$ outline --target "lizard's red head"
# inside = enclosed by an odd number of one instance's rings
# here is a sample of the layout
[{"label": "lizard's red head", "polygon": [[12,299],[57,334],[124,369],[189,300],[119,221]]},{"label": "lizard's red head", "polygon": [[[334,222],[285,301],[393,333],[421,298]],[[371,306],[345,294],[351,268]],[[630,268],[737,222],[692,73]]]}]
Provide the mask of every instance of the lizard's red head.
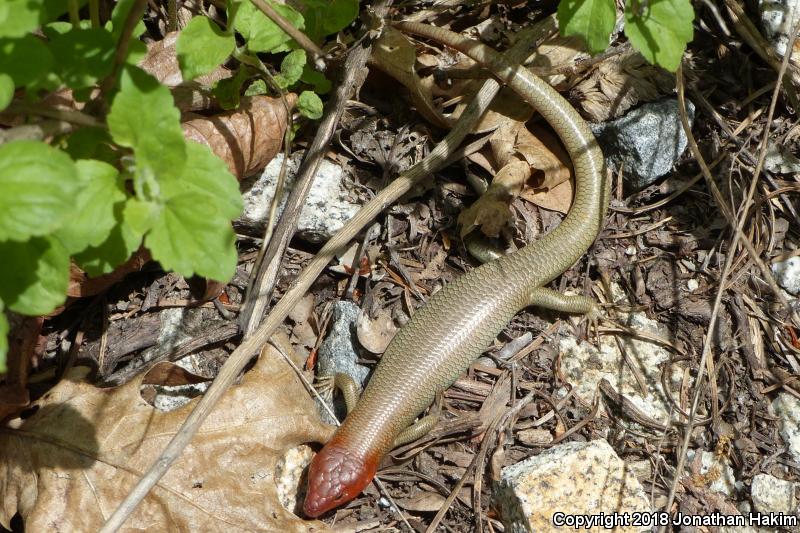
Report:
[{"label": "lizard's red head", "polygon": [[377,460],[370,460],[354,454],[350,449],[335,442],[331,441],[314,457],[309,467],[308,478],[308,488],[303,507],[304,513],[310,517],[316,517],[355,498],[372,480],[377,470]]}]

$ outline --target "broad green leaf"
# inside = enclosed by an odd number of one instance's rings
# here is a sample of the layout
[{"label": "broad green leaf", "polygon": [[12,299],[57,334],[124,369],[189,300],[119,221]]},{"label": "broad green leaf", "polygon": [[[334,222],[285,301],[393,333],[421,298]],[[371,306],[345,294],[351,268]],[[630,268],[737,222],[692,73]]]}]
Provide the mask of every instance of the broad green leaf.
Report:
[{"label": "broad green leaf", "polygon": [[0,299],[0,373],[5,373],[7,370],[7,365],[8,339],[9,327],[7,319],[3,311],[3,303]]},{"label": "broad green leaf", "polygon": [[286,55],[282,61],[281,66],[280,74],[276,75],[274,79],[279,88],[286,89],[295,84],[300,78],[302,74],[304,65],[306,64],[306,54],[304,50],[300,49],[293,51]]},{"label": "broad green leaf", "polygon": [[322,116],[323,110],[323,104],[319,97],[316,93],[309,91],[303,91],[299,96],[297,102],[297,110],[303,115],[313,120],[318,119]]},{"label": "broad green leaf", "polygon": [[137,67],[127,66],[123,70],[120,81],[120,89],[113,101],[107,120],[112,139],[118,144],[133,149],[136,159],[137,173],[147,177],[154,176],[157,180],[163,175],[176,175],[180,173],[186,160],[185,142],[179,121],[180,116],[169,90],[154,78]]},{"label": "broad green leaf", "polygon": [[[235,21],[235,28],[247,41],[248,49],[254,52],[279,52],[287,49],[283,46],[290,41],[290,37],[273,22],[259,11],[251,2],[244,2],[238,10]],[[282,15],[295,27],[299,29],[304,29],[304,21],[302,15],[288,5],[275,3],[267,1],[278,13]]]},{"label": "broad green leaf", "polygon": [[0,240],[12,240],[23,241],[33,236],[47,235],[60,227],[74,208],[74,198],[80,188],[80,180],[73,161],[64,153],[42,142],[25,140],[11,142],[0,146]]},{"label": "broad green leaf", "polygon": [[693,39],[693,27],[694,13],[690,0],[651,0],[647,2],[635,2],[639,12],[634,12],[632,2],[626,2],[625,11],[625,33],[635,48],[649,61],[674,72],[678,67],[687,43]]},{"label": "broad green leaf", "polygon": [[312,68],[308,65],[305,65],[300,80],[302,82],[312,86],[315,93],[319,95],[327,94],[331,90],[332,86],[331,82],[321,73]]},{"label": "broad green leaf", "polygon": [[228,218],[221,213],[217,205],[208,201],[208,195],[189,193],[172,197],[165,203],[164,208],[145,239],[145,243],[155,259],[166,269],[173,270],[184,276],[191,276],[195,274],[217,280],[228,280],[234,273],[237,261],[237,254],[235,246],[235,235]]},{"label": "broad green leaf", "polygon": [[[136,0],[119,0],[114,7],[112,12],[111,19],[107,25],[111,30],[116,44],[124,27],[125,21]],[[132,34],[133,39],[137,39],[147,30],[143,20],[139,20]]]},{"label": "broad green leaf", "polygon": [[162,193],[164,198],[169,198],[186,194],[198,194],[207,196],[206,202],[216,205],[221,215],[228,220],[232,220],[239,216],[243,208],[243,203],[237,179],[230,173],[226,164],[205,145],[190,140],[187,144],[187,163],[182,175],[177,179],[167,181],[162,184]]},{"label": "broad green leaf", "polygon": [[28,35],[18,38],[8,38],[0,39],[0,72],[7,74],[13,79],[16,86],[21,87],[34,86],[45,81],[53,64],[53,57],[44,42],[32,35]]},{"label": "broad green leaf", "polygon": [[53,237],[35,237],[26,242],[0,241],[0,255],[3,259],[0,263],[0,297],[11,311],[33,316],[48,314],[65,301],[69,275],[69,255],[65,248]]},{"label": "broad green leaf", "polygon": [[359,8],[359,0],[305,0],[303,4],[305,8],[302,12],[305,20],[306,33],[313,41],[318,41],[327,35],[333,34],[345,28],[358,16]]},{"label": "broad green leaf", "polygon": [[237,181],[230,173],[225,164],[204,145],[191,142],[187,144],[188,160],[183,175],[176,179],[167,180],[162,183],[162,194],[166,201],[145,241],[154,258],[165,267],[186,276],[197,274],[219,280],[227,280],[233,274],[237,260],[235,240],[230,221],[241,213],[242,201]]},{"label": "broad green leaf", "polygon": [[99,79],[108,75],[112,71],[115,46],[114,39],[110,32],[103,28],[92,28],[84,30],[75,29],[54,38],[49,45],[55,60],[55,69],[65,84],[69,87],[75,89],[94,86]]},{"label": "broad green leaf", "polygon": [[181,31],[176,44],[176,50],[179,63],[184,80],[188,81],[212,71],[226,60],[234,50],[235,42],[233,34],[225,34],[216,23],[204,16],[197,16],[192,18],[186,27]]},{"label": "broad green leaf", "polygon": [[[1,0],[0,5],[0,37],[20,37],[57,18],[67,11],[68,0]],[[79,5],[85,4],[85,0],[79,2]]]},{"label": "broad green leaf", "polygon": [[162,209],[160,205],[155,202],[145,201],[135,198],[129,198],[125,204],[123,211],[123,218],[127,226],[136,234],[143,235],[151,229],[154,223],[155,219],[159,217]]},{"label": "broad green leaf", "polygon": [[106,163],[94,160],[82,160],[76,162],[76,167],[83,182],[83,188],[74,200],[74,208],[65,221],[65,225],[56,232],[56,236],[71,254],[79,253],[90,246],[98,246],[106,240],[115,224],[114,209],[116,204],[125,200],[125,194],[118,179],[119,175],[116,168]]},{"label": "broad green leaf", "polygon": [[119,154],[112,149],[110,136],[107,130],[101,128],[89,127],[85,127],[76,130],[59,139],[58,146],[75,160],[82,159],[98,159],[110,163],[115,163],[119,158]]},{"label": "broad green leaf", "polygon": [[250,78],[245,68],[239,68],[234,76],[217,81],[214,85],[212,92],[222,108],[226,110],[236,109],[239,105],[240,99],[241,89],[244,83]]},{"label": "broad green leaf", "polygon": [[12,101],[15,91],[15,85],[13,80],[7,73],[0,73],[0,111],[4,110]]},{"label": "broad green leaf", "polygon": [[616,16],[616,8],[614,0],[561,0],[557,11],[559,27],[563,36],[578,36],[584,40],[590,53],[595,54],[603,52],[608,46],[611,34],[614,29]]},{"label": "broad green leaf", "polygon": [[143,234],[133,229],[125,218],[126,208],[126,203],[119,203],[114,206],[115,225],[106,240],[98,246],[88,248],[82,252],[72,257],[89,276],[97,276],[111,272],[119,265],[126,261],[141,245]]},{"label": "broad green leaf", "polygon": [[253,81],[248,87],[245,92],[245,96],[250,96],[265,95],[270,93],[266,85],[266,82],[262,79],[258,79]]}]

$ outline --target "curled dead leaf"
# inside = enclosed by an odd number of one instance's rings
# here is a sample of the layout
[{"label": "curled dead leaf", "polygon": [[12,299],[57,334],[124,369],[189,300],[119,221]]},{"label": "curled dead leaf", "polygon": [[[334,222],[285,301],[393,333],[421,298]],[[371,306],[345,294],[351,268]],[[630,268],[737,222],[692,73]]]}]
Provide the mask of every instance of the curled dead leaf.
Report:
[{"label": "curled dead leaf", "polygon": [[[185,137],[209,146],[213,152],[225,162],[231,172],[239,179],[251,175],[264,168],[280,150],[288,118],[287,110],[281,99],[262,96],[243,97],[239,109],[208,117],[190,114],[182,125]],[[296,101],[296,95],[290,92],[286,98],[290,111]]]},{"label": "curled dead leaf", "polygon": [[[172,437],[194,406],[194,401],[172,412],[156,412],[139,394],[142,377],[115,389],[99,389],[74,377],[63,380],[33,405],[37,412],[27,418],[10,420],[0,432],[0,484],[4,489],[0,522],[7,529],[15,513],[20,513],[27,531],[95,531],[125,496]],[[242,378],[242,383],[229,389],[188,448],[125,523],[123,531],[271,531],[304,532],[323,528],[320,522],[302,520],[280,505],[275,469],[289,450],[306,441],[324,442],[332,430],[320,422],[315,407],[293,370],[274,350],[265,350],[253,368]]]}]

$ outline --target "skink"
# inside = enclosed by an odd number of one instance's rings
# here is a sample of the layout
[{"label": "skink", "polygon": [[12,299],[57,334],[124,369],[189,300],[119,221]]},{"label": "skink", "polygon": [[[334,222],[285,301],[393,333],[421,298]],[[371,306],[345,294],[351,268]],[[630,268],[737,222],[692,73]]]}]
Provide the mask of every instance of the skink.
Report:
[{"label": "skink", "polygon": [[308,490],[304,505],[306,516],[315,517],[350,500],[359,494],[373,478],[381,460],[391,449],[395,440],[433,401],[438,393],[448,388],[491,343],[517,312],[532,304],[564,312],[587,313],[594,311],[594,301],[582,296],[565,296],[544,287],[578,260],[594,241],[600,229],[608,203],[609,189],[602,154],[587,124],[563,97],[547,84],[524,68],[511,66],[497,53],[484,45],[443,29],[411,22],[395,23],[400,30],[440,42],[462,52],[490,71],[536,109],[559,135],[573,162],[576,183],[574,200],[568,215],[557,228],[535,243],[481,266],[454,280],[433,296],[395,336],[382,357],[357,405],[331,439],[314,458],[309,468]]}]

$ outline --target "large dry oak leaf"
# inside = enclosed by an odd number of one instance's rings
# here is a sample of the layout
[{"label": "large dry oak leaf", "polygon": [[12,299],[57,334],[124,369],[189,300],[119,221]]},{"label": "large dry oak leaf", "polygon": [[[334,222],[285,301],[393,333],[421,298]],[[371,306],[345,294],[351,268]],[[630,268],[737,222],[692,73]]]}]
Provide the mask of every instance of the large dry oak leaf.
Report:
[{"label": "large dry oak leaf", "polygon": [[[158,412],[140,397],[141,377],[115,389],[99,389],[81,380],[64,380],[33,405],[37,412],[25,419],[16,418],[0,429],[0,524],[9,529],[11,518],[19,512],[28,531],[96,531],[171,439],[197,400],[173,412]],[[331,430],[320,422],[313,403],[290,366],[273,351],[265,351],[240,384],[229,390],[182,455],[123,526],[122,531],[238,531],[305,532],[323,530],[321,522],[302,520],[280,505],[275,471],[287,451],[304,442],[327,440]]]}]

